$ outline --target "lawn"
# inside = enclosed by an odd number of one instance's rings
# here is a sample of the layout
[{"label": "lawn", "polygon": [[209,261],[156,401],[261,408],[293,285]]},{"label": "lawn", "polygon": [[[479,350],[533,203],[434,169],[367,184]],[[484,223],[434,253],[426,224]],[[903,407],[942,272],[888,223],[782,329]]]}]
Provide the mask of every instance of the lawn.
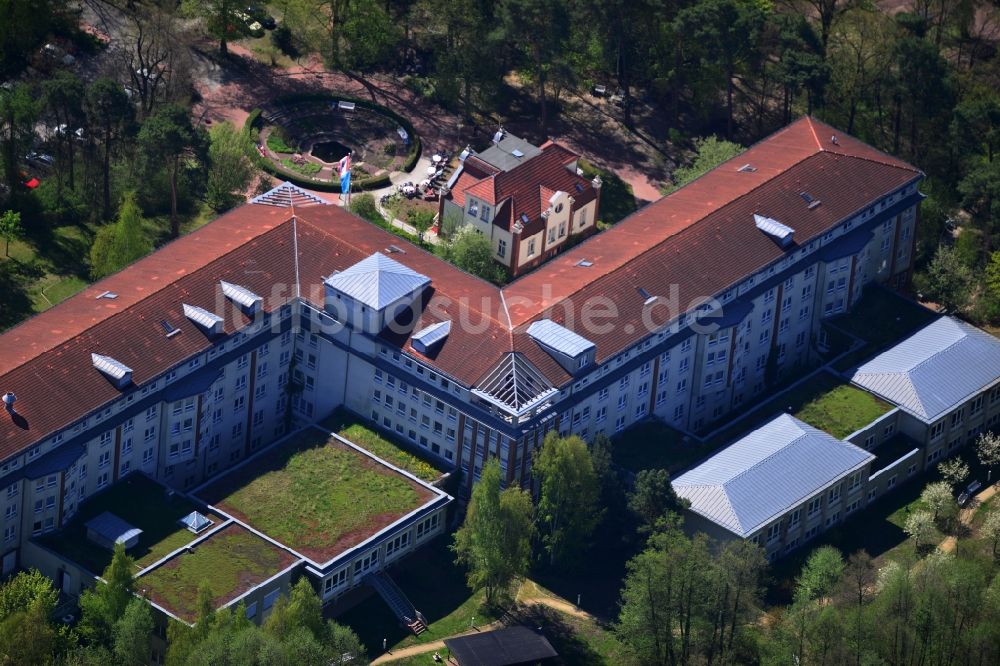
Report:
[{"label": "lawn", "polygon": [[382,639],[386,638],[390,649],[431,642],[468,630],[474,618],[477,626],[482,626],[496,619],[498,615],[483,606],[484,596],[482,592],[472,594],[466,585],[465,571],[454,563],[454,554],[449,550],[450,536],[436,538],[388,572],[415,606],[429,621],[428,630],[417,637],[399,626],[395,617],[379,597],[373,596],[336,618],[339,623],[350,626],[366,646],[371,657],[381,654]]},{"label": "lawn", "polygon": [[183,552],[138,579],[135,588],[147,591],[152,600],[190,622],[196,619],[198,587],[206,581],[212,589],[215,608],[284,570],[296,561],[295,557],[240,526],[232,524],[197,545],[193,552]]},{"label": "lawn", "polygon": [[42,538],[39,542],[70,560],[79,563],[93,573],[101,574],[111,561],[112,552],[88,540],[84,523],[105,511],[109,511],[143,531],[137,546],[129,550],[129,554],[136,559],[137,569],[146,567],[193,540],[197,537],[178,523],[179,519],[196,509],[201,511],[218,526],[223,522],[223,518],[178,495],[167,498],[167,489],[141,474],[133,474],[83,503],[73,521],[62,531]]},{"label": "lawn", "polygon": [[322,165],[308,161],[300,163],[296,163],[288,158],[284,158],[279,161],[285,168],[295,171],[307,176],[314,176],[322,170]]},{"label": "lawn", "polygon": [[865,291],[861,299],[850,313],[829,322],[831,324],[873,345],[872,353],[879,351],[901,340],[936,319],[937,314],[881,286],[870,286]]},{"label": "lawn", "polygon": [[[842,439],[880,417],[892,409],[891,405],[866,392],[847,384],[840,384],[820,393],[793,413],[795,417],[838,438]],[[825,379],[829,375],[819,375]]]},{"label": "lawn", "polygon": [[344,550],[360,543],[376,532],[428,501],[433,494],[415,482],[381,465],[316,429],[308,429],[200,490],[197,494],[207,502],[241,519],[267,535],[318,562],[325,562]]},{"label": "lawn", "polygon": [[692,438],[686,441],[684,434],[657,420],[647,420],[637,424],[614,437],[612,441],[612,455],[615,462],[622,467],[634,471],[659,468],[668,469],[673,473],[685,468],[708,453],[704,446]]},{"label": "lawn", "polygon": [[612,172],[599,169],[583,159],[579,159],[578,166],[583,172],[584,177],[591,179],[596,175],[600,175],[602,182],[600,201],[599,219],[608,224],[615,224],[637,210],[637,203],[631,185]]},{"label": "lawn", "polygon": [[444,471],[430,462],[407,450],[404,445],[364,425],[357,417],[343,409],[339,409],[320,424],[323,429],[334,432],[395,466],[400,468],[427,482],[435,481],[443,475]]}]

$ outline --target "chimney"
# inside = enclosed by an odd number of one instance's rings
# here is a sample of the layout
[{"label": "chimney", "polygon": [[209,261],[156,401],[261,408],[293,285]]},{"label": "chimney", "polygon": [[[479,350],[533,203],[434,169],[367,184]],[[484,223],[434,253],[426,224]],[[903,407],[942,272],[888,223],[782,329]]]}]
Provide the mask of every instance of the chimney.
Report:
[{"label": "chimney", "polygon": [[15,413],[14,403],[16,402],[16,395],[12,392],[8,392],[4,394],[2,399],[4,403],[6,411],[9,413]]},{"label": "chimney", "polygon": [[603,182],[599,174],[593,178],[591,182],[593,187],[598,190],[600,190],[602,186]]}]

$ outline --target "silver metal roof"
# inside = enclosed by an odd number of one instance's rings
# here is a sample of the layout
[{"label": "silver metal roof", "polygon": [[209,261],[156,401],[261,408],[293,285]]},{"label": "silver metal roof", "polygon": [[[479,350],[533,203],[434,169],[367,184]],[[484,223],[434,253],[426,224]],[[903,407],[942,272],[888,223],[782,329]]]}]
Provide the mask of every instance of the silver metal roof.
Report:
[{"label": "silver metal roof", "polygon": [[221,332],[221,328],[224,320],[221,316],[208,311],[200,307],[184,303],[182,306],[184,314],[187,318],[203,328],[216,332]]},{"label": "silver metal roof", "polygon": [[783,244],[790,242],[794,233],[794,229],[771,218],[757,214],[754,214],[755,223],[757,228],[778,240]]},{"label": "silver metal roof", "polygon": [[229,299],[244,308],[249,309],[254,309],[260,306],[263,300],[260,296],[245,287],[220,280],[220,284],[223,294]]},{"label": "silver metal roof", "polygon": [[142,534],[142,530],[134,527],[114,514],[106,511],[91,519],[85,523],[85,527],[112,543],[126,543]]},{"label": "silver metal roof", "polygon": [[341,272],[333,274],[324,281],[326,285],[375,310],[381,310],[411,293],[426,286],[431,282],[430,278],[418,273],[380,252],[376,253]]},{"label": "silver metal roof", "polygon": [[874,459],[874,455],[848,442],[839,440],[785,413],[759,428],[749,433],[699,465],[674,480],[672,484],[677,494],[691,502],[690,509],[744,539],[846,475]]},{"label": "silver metal roof", "polygon": [[304,207],[320,205],[329,205],[328,202],[287,181],[286,181],[265,193],[252,198],[251,203],[283,207]]},{"label": "silver metal roof", "polygon": [[[501,139],[498,143],[491,145],[488,149],[476,154],[479,159],[503,171],[509,171],[530,159],[542,153],[540,148],[535,146],[527,141],[504,131]],[[519,157],[516,153],[520,153]]]},{"label": "silver metal roof", "polygon": [[493,370],[489,371],[471,392],[477,396],[513,415],[519,416],[544,403],[545,400],[558,392],[537,368],[518,352],[506,353]]},{"label": "silver metal roof", "polygon": [[595,348],[595,344],[589,340],[549,319],[544,319],[533,322],[526,331],[535,341],[544,346],[573,358]]},{"label": "silver metal roof", "polygon": [[857,368],[851,377],[853,383],[897,405],[929,424],[1000,379],[1000,341],[989,334],[952,317],[943,317],[933,322],[911,336]]},{"label": "silver metal roof", "polygon": [[432,324],[416,332],[412,337],[411,343],[415,350],[422,354],[426,354],[428,349],[442,341],[449,335],[451,327],[451,320],[444,321]]},{"label": "silver metal roof", "polygon": [[131,376],[132,371],[131,368],[111,357],[95,353],[91,353],[92,361],[94,367],[104,374],[113,379],[120,382]]}]

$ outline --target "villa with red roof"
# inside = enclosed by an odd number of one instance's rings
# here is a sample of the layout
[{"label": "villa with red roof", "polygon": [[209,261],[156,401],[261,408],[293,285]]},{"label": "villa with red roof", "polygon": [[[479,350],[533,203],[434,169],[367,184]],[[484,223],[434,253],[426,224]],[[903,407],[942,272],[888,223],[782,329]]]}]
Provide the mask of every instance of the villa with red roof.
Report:
[{"label": "villa with red roof", "polygon": [[525,274],[575,242],[596,232],[599,212],[601,182],[599,176],[590,181],[578,172],[579,156],[560,144],[548,140],[539,148],[520,138],[501,130],[495,135],[493,145],[481,153],[465,151],[459,166],[451,176],[440,200],[439,215],[445,230],[469,225],[490,239],[495,260],[506,267],[512,276]]}]

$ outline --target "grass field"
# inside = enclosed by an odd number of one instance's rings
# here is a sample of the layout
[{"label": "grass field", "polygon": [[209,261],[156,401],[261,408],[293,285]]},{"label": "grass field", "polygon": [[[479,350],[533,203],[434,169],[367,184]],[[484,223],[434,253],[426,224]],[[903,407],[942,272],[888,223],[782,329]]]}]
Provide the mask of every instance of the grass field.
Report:
[{"label": "grass field", "polygon": [[432,463],[407,450],[403,445],[397,443],[392,439],[366,426],[357,417],[339,408],[335,413],[321,423],[321,428],[334,432],[388,462],[411,473],[418,478],[428,482],[434,481],[442,476],[443,471]]},{"label": "grass field", "polygon": [[146,567],[193,540],[196,536],[178,523],[179,519],[196,509],[200,510],[218,526],[224,519],[179,496],[167,497],[165,488],[142,475],[134,474],[86,501],[72,521],[63,531],[43,538],[41,543],[69,559],[82,565],[95,574],[101,574],[111,560],[112,552],[88,540],[84,523],[107,510],[143,531],[137,546],[128,551],[136,559],[137,569]]},{"label": "grass field", "polygon": [[194,552],[182,552],[155,569],[139,578],[135,587],[147,590],[153,600],[186,620],[194,620],[196,615],[198,588],[204,581],[211,587],[216,608],[290,566],[297,558],[233,523],[197,545]]},{"label": "grass field", "polygon": [[891,405],[866,392],[847,384],[834,385],[828,391],[822,391],[794,413],[795,417],[840,439],[867,425],[892,409]]},{"label": "grass field", "polygon": [[433,494],[411,480],[382,466],[315,429],[310,429],[221,478],[197,494],[208,503],[241,519],[272,538],[319,562],[325,562],[338,553],[359,543],[375,532],[428,501]]}]

